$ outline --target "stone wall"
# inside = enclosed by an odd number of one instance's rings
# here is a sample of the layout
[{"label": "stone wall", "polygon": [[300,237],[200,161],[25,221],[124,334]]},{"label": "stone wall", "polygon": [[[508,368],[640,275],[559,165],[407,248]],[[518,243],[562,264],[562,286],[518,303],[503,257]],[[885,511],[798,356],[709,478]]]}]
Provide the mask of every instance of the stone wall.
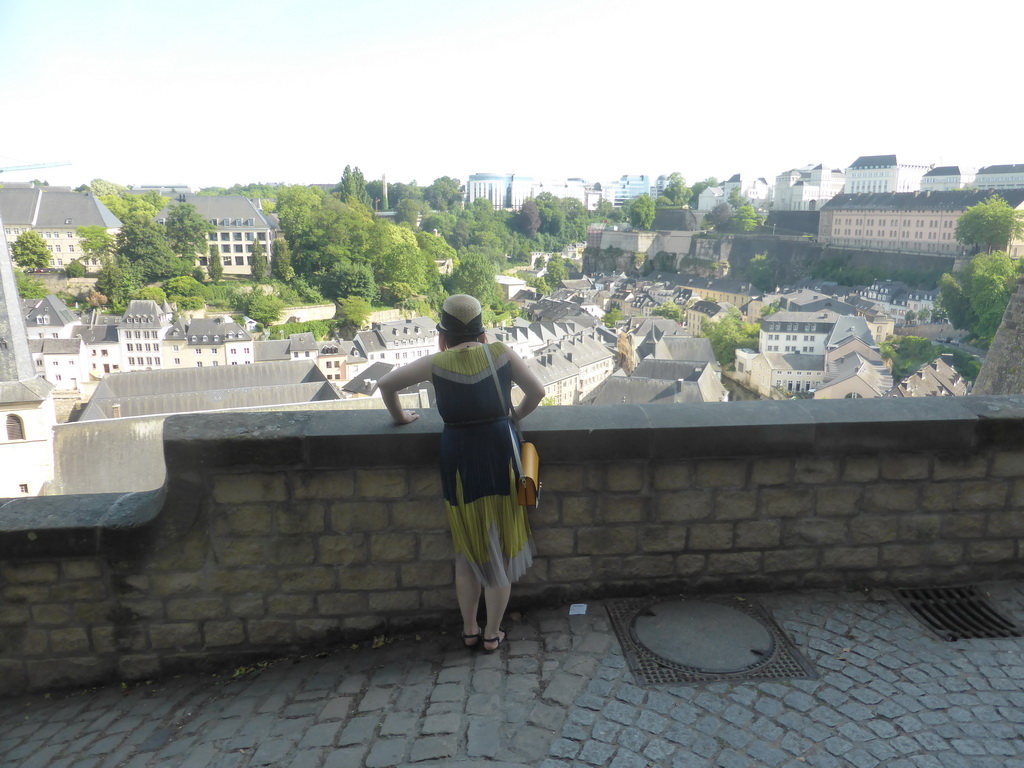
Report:
[{"label": "stone wall", "polygon": [[[457,626],[450,545],[435,466],[440,421],[431,410],[410,427],[391,427],[381,412],[300,412],[175,416],[165,422],[166,486],[154,492],[11,500],[0,506],[0,693],[157,676],[184,669],[249,661],[312,646],[425,627]],[[539,555],[533,568],[513,592],[513,608],[623,594],[946,584],[1024,576],[1024,397],[803,401],[694,405],[543,408],[526,422],[542,456],[543,504],[532,515]]]}]

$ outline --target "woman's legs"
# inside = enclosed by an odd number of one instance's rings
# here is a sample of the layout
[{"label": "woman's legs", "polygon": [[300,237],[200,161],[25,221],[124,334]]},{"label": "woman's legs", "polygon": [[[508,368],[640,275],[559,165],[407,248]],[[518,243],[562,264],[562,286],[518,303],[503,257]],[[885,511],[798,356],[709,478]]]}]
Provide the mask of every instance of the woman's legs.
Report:
[{"label": "woman's legs", "polygon": [[496,640],[492,643],[485,642],[485,648],[489,650],[496,648],[501,638],[499,631],[510,596],[511,586],[488,588],[483,589],[487,617],[483,635],[484,640]]},{"label": "woman's legs", "polygon": [[477,619],[481,588],[481,584],[463,556],[456,556],[455,567],[455,583],[458,602],[463,621],[463,633],[466,637],[478,634],[480,630]]}]

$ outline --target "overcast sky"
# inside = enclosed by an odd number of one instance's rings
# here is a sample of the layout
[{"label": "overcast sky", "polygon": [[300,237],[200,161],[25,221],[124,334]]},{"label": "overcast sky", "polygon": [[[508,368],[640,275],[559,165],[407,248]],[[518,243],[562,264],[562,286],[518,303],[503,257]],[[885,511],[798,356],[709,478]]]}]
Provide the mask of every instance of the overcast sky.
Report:
[{"label": "overcast sky", "polygon": [[1024,3],[928,3],[915,0],[865,0],[859,3],[650,0],[392,0],[386,3],[345,0],[175,0],[0,0],[0,167],[67,160],[70,166],[0,175],[0,181],[41,179],[76,186],[98,177],[124,184],[219,186],[253,182],[336,183],[346,164],[360,167],[366,177],[429,184],[436,177],[488,172],[607,181],[625,174],[682,173],[688,182],[740,173],[770,179],[788,168],[820,163],[844,168],[861,155],[896,154],[900,161],[969,167],[1024,162],[1017,45],[1011,33],[1024,22]]}]

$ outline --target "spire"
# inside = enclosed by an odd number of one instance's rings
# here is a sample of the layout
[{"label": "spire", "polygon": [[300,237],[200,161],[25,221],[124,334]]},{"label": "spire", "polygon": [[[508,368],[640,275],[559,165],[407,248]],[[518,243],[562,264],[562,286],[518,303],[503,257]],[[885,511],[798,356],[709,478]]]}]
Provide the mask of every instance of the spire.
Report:
[{"label": "spire", "polygon": [[0,233],[0,403],[41,401],[46,398],[52,388],[45,380],[37,376],[30,351],[14,271],[13,262],[5,239]]}]

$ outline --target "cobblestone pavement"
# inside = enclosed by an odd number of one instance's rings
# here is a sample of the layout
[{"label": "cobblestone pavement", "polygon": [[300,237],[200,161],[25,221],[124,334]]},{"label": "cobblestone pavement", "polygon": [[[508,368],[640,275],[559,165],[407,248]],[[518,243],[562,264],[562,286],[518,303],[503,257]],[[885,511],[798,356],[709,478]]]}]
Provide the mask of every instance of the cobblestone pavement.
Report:
[{"label": "cobblestone pavement", "polygon": [[[637,687],[601,604],[592,603],[586,616],[569,616],[565,608],[533,613],[510,625],[508,646],[494,655],[462,651],[456,635],[399,639],[380,648],[338,649],[316,656],[274,662],[234,678],[192,675],[126,688],[116,687],[0,701],[0,766],[211,767],[357,768],[466,766],[563,768],[570,766],[646,767],[837,766],[901,768],[1024,767],[1024,639],[941,641],[929,633],[886,591],[871,593],[794,592],[757,596],[820,674],[817,680]],[[1020,623],[1024,617],[1024,584],[985,585],[999,609]]]}]

